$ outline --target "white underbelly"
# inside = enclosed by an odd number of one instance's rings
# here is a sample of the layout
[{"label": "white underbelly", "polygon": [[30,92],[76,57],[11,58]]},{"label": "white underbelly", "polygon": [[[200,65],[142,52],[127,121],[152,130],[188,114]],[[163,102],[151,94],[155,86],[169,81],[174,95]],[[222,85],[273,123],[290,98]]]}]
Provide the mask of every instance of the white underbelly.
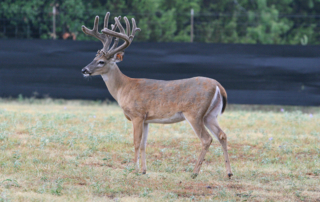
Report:
[{"label": "white underbelly", "polygon": [[182,113],[183,112],[179,112],[177,113],[172,116],[171,117],[158,119],[146,120],[145,123],[156,123],[167,124],[180,122],[186,119],[184,117]]}]

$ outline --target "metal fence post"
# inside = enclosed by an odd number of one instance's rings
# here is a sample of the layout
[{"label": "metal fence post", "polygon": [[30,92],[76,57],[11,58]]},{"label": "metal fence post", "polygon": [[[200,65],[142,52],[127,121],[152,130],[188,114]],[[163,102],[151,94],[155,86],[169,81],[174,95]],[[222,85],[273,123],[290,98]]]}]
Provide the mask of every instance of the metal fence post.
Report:
[{"label": "metal fence post", "polygon": [[194,26],[194,9],[191,9],[191,27],[190,40],[191,44],[193,42],[193,38]]},{"label": "metal fence post", "polygon": [[52,35],[53,39],[56,39],[56,7],[54,4],[53,9],[53,13],[52,11],[53,19],[53,31]]}]

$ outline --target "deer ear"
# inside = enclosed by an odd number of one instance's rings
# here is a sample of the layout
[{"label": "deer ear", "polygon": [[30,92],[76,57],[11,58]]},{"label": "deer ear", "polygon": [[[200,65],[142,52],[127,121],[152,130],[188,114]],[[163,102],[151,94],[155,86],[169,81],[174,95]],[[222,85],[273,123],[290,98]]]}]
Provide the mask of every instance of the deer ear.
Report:
[{"label": "deer ear", "polygon": [[123,60],[124,52],[118,52],[114,55],[114,59],[116,63],[121,62]]}]

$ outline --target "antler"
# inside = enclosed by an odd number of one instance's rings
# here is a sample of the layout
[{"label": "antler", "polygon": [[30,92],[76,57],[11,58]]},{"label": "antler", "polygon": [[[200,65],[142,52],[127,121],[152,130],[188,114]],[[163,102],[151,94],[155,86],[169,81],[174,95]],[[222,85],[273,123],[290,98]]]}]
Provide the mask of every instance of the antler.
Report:
[{"label": "antler", "polygon": [[[98,30],[99,16],[96,16],[94,23],[94,26],[92,30],[89,29],[83,25],[82,29],[85,34],[93,36],[98,39],[103,43],[103,48],[102,50],[107,57],[113,57],[114,54],[127,48],[131,43],[132,42],[135,35],[136,31],[141,31],[141,29],[137,27],[134,18],[132,18],[132,24],[133,26],[132,31],[130,36],[129,37],[130,31],[130,24],[126,16],[124,18],[126,25],[126,32],[120,22],[121,18],[121,16],[113,18],[115,19],[115,24],[111,25],[111,29],[112,30],[108,29],[108,22],[110,14],[110,12],[107,12],[104,21],[104,28],[100,31],[102,31],[102,35]],[[122,46],[116,47],[118,46],[119,38],[124,40],[126,42],[121,45]],[[112,41],[113,37],[115,37],[115,39],[112,47],[109,50],[109,47]],[[121,33],[115,32],[115,31],[117,27],[119,28],[120,32]]]},{"label": "antler", "polygon": [[[124,18],[126,25],[126,32],[120,22],[120,18],[115,17],[115,26],[118,26],[120,33],[114,31],[114,29],[111,30],[106,27],[101,32],[112,37],[116,37],[116,38],[113,45],[108,51],[107,53],[108,57],[111,57],[116,53],[125,49],[130,45],[134,38],[136,31],[141,31],[141,29],[139,28],[137,28],[134,18],[132,18],[132,24],[133,26],[132,31],[130,36],[129,37],[130,31],[130,24],[126,16]],[[117,47],[119,39],[119,38],[124,40],[125,41],[121,46]]]},{"label": "antler", "polygon": [[[102,51],[106,53],[108,50],[113,38],[113,36],[111,36],[104,34],[99,33],[98,28],[99,20],[99,16],[97,16],[95,17],[94,26],[92,30],[91,30],[86,27],[83,24],[82,26],[82,30],[85,34],[90,35],[98,39],[103,43],[103,47]],[[107,12],[105,17],[104,20],[104,28],[108,28],[108,22],[110,14],[110,12]],[[111,27],[112,31],[116,30],[117,26],[117,24],[113,25],[111,25]],[[121,19],[121,16],[120,16],[116,19]]]}]

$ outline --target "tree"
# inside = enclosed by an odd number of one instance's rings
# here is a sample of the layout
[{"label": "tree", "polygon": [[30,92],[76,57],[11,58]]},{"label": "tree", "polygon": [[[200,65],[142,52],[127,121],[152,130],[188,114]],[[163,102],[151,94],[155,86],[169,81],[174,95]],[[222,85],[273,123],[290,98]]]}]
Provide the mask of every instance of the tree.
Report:
[{"label": "tree", "polygon": [[[69,32],[77,35],[77,40],[96,40],[84,35],[81,30],[81,25],[92,26],[95,16],[99,15],[102,19],[107,11],[111,12],[110,24],[114,22],[113,17],[121,15],[130,18],[134,17],[142,31],[136,35],[136,41],[179,42],[190,42],[190,10],[195,9],[194,42],[219,43],[300,44],[302,40],[304,44],[320,44],[320,0],[240,0],[155,0],[127,0],[123,1],[113,0],[93,0],[89,1],[81,0],[1,0],[0,5],[0,38],[51,38],[52,26],[52,5],[58,5],[57,25],[56,32],[60,39],[64,33]],[[103,20],[99,20],[102,29]]]}]

